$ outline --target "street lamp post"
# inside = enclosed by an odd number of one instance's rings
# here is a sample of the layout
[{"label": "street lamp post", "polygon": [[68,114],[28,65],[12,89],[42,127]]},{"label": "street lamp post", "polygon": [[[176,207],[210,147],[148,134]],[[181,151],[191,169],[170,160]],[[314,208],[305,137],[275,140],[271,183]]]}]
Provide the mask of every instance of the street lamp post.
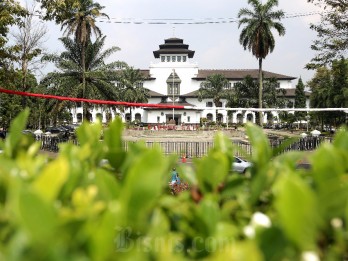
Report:
[{"label": "street lamp post", "polygon": [[[172,97],[173,95],[172,99],[173,107],[174,105],[174,88],[175,90],[174,85],[174,80],[175,70],[174,68],[172,72],[173,74],[173,78],[172,93]],[[174,106],[173,109],[173,117],[172,115],[173,118],[173,122],[174,120]]]}]

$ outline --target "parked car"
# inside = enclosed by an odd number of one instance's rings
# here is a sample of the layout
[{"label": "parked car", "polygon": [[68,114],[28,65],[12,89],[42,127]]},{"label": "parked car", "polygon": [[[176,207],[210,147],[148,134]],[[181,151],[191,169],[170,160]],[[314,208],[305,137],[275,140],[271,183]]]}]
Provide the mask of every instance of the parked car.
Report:
[{"label": "parked car", "polygon": [[60,126],[55,126],[57,127],[51,126],[50,126],[46,128],[46,133],[48,132],[52,134],[53,136],[57,136],[61,138],[63,138],[68,137],[69,133],[70,132],[66,129]]},{"label": "parked car", "polygon": [[235,172],[243,174],[252,166],[252,163],[242,159],[238,157],[234,157],[234,161],[232,165],[232,170]]}]

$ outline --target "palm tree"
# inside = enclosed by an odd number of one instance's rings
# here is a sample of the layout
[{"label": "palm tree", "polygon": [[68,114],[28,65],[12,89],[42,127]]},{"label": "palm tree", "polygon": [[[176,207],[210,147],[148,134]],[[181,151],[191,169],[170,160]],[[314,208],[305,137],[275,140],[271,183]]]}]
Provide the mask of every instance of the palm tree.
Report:
[{"label": "palm tree", "polygon": [[[227,92],[225,88],[228,83],[228,81],[225,77],[224,75],[218,74],[214,74],[207,77],[206,81],[202,82],[200,87],[198,91],[198,100],[201,101],[208,98],[212,98],[214,103],[215,107],[220,107],[221,101],[222,98],[226,98]],[[218,110],[216,110],[215,113],[215,118],[217,122],[218,114]]]},{"label": "palm tree", "polygon": [[[149,95],[149,90],[143,87],[143,82],[145,79],[143,75],[139,69],[135,69],[132,67],[126,66],[121,72],[118,78],[118,84],[121,100],[127,102],[135,102],[144,103],[148,101]],[[130,107],[130,118],[132,122],[132,107]]]},{"label": "palm tree", "polygon": [[[278,5],[278,0],[268,0],[264,5],[258,0],[248,0],[248,4],[252,4],[253,10],[250,10],[246,8],[242,8],[238,13],[239,23],[239,27],[245,25],[241,32],[239,41],[243,46],[245,50],[247,49],[259,60],[259,108],[262,109],[263,86],[262,75],[262,62],[270,52],[274,51],[275,44],[275,40],[271,31],[274,27],[280,36],[285,35],[285,27],[279,22],[284,16],[283,10],[273,11],[273,8]],[[260,111],[259,116],[260,124],[262,127],[262,112]]]},{"label": "palm tree", "polygon": [[[82,47],[80,43],[74,41],[70,38],[66,37],[60,39],[66,50],[59,55],[46,55],[43,59],[53,62],[58,70],[50,73],[42,80],[42,84],[46,86],[50,92],[58,95],[83,98],[100,99],[117,100],[119,97],[114,84],[117,79],[117,70],[127,64],[119,61],[106,64],[104,60],[120,49],[118,47],[114,47],[104,50],[105,36],[96,39],[94,43],[90,42],[86,47],[85,72],[82,67],[81,56]],[[64,108],[62,102],[52,101],[56,105],[52,107],[58,110]],[[83,84],[83,74],[85,77],[85,87]],[[65,101],[64,105],[69,104]]]},{"label": "palm tree", "polygon": [[[101,37],[101,30],[95,25],[96,18],[101,17],[105,17],[109,18],[106,14],[101,12],[104,7],[98,3],[94,3],[93,0],[77,0],[75,3],[75,8],[68,9],[65,15],[66,18],[62,21],[61,29],[65,28],[64,34],[68,36],[75,34],[75,41],[81,45],[81,53],[82,79],[82,86],[83,92],[82,97],[85,98],[86,78],[85,71],[86,73],[86,59],[85,54],[88,43],[91,39],[92,31],[97,37]],[[84,105],[83,112],[84,118],[86,115],[87,109]]]}]

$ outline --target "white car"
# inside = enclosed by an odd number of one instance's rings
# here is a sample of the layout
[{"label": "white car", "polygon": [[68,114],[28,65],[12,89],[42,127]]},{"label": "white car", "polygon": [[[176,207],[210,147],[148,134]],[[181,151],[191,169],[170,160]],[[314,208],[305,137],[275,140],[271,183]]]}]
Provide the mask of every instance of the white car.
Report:
[{"label": "white car", "polygon": [[242,173],[244,174],[248,168],[249,169],[252,165],[252,163],[244,160],[238,157],[234,157],[234,161],[232,165],[232,169],[233,171],[238,173]]}]

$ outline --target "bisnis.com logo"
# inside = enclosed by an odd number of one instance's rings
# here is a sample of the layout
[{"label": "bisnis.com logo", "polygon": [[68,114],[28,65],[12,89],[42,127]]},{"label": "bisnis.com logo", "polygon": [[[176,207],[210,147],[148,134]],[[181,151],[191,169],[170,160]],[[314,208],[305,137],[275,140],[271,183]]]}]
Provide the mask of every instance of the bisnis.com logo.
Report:
[{"label": "bisnis.com logo", "polygon": [[210,253],[219,251],[223,251],[229,249],[234,242],[233,238],[200,237],[200,236],[195,237],[188,241],[184,240],[187,244],[185,246],[183,238],[172,236],[165,235],[156,237],[146,236],[138,232],[133,231],[131,227],[120,227],[116,228],[115,247],[115,252],[128,252],[132,251],[143,252],[161,252],[164,250],[172,249],[176,253],[182,252],[200,253],[205,252]]}]

